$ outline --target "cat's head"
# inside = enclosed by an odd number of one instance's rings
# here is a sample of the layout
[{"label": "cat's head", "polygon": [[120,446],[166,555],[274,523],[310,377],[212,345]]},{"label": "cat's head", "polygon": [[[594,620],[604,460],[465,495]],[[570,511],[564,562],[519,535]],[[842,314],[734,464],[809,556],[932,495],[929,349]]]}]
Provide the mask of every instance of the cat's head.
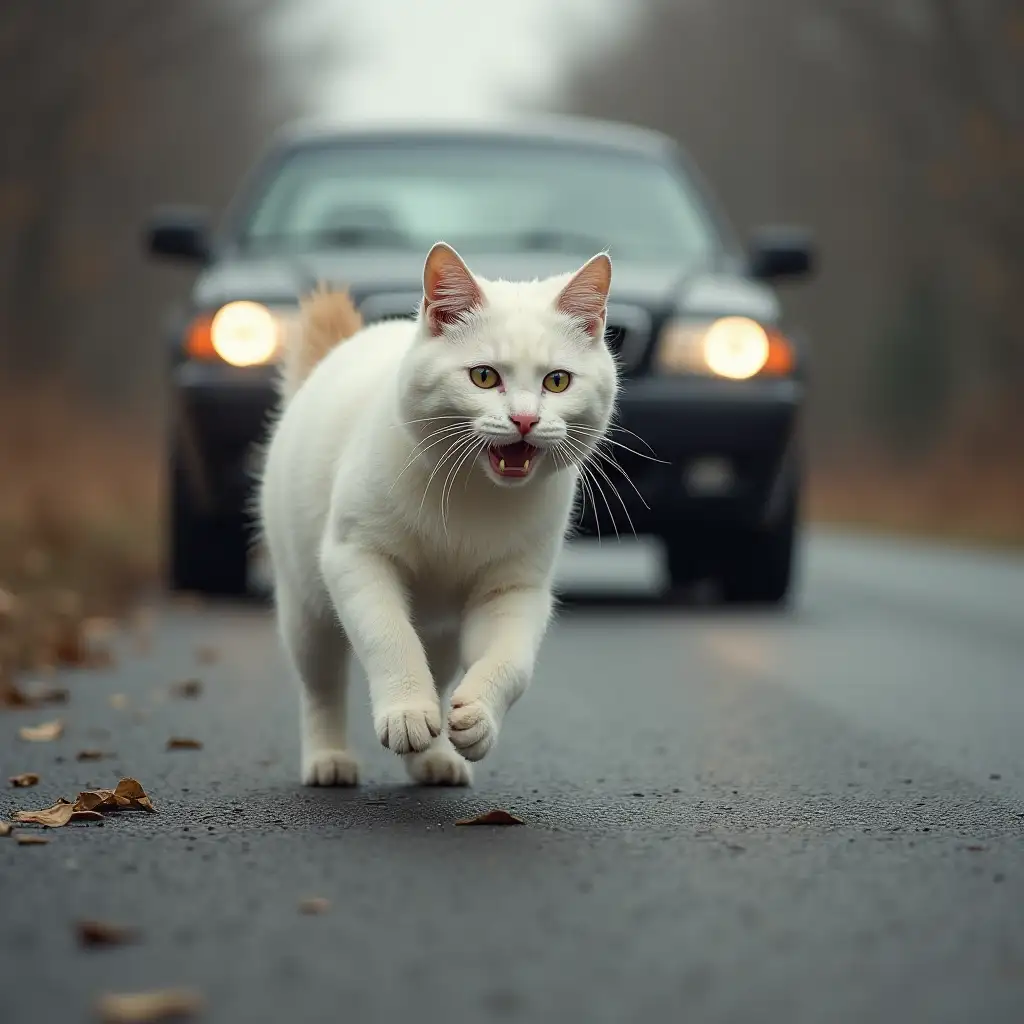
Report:
[{"label": "cat's head", "polygon": [[441,241],[431,249],[424,267],[424,294],[419,313],[417,338],[404,365],[401,392],[402,416],[417,437],[418,451],[432,462],[442,461],[445,469],[477,463],[495,484],[515,487],[584,461],[608,429],[618,388],[617,367],[604,339],[612,263],[606,254],[598,254],[576,272],[532,282],[489,281],[473,274],[455,250]]}]

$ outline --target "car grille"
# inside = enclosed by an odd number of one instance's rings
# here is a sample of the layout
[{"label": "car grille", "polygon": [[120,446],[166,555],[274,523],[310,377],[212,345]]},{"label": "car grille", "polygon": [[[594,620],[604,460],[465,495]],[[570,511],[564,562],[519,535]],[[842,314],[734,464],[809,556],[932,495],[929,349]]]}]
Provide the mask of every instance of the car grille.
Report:
[{"label": "car grille", "polygon": [[641,307],[617,303],[609,303],[607,320],[606,341],[618,360],[620,369],[625,375],[639,367],[650,344],[652,332],[652,319],[647,310]]}]

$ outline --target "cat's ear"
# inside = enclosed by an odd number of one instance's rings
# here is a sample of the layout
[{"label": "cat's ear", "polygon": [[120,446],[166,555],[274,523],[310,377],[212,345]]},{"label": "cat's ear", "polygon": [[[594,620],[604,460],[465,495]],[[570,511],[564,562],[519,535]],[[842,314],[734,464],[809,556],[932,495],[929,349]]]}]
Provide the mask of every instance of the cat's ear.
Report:
[{"label": "cat's ear", "polygon": [[445,328],[458,325],[464,322],[467,314],[483,305],[483,296],[479,286],[466,264],[455,250],[445,242],[438,242],[431,249],[426,260],[423,277],[424,299],[424,314],[432,336],[442,336]]},{"label": "cat's ear", "polygon": [[600,337],[603,332],[607,302],[611,283],[612,267],[610,257],[605,253],[599,253],[578,270],[560,292],[556,301],[556,310],[575,319],[591,337]]}]

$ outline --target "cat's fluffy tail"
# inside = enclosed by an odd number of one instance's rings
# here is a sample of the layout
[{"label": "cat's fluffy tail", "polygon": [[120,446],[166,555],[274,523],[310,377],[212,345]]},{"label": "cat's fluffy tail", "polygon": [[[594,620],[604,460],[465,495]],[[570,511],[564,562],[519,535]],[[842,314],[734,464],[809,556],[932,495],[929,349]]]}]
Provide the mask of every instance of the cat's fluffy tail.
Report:
[{"label": "cat's fluffy tail", "polygon": [[331,289],[322,284],[300,301],[300,317],[296,330],[290,331],[284,347],[279,384],[279,389],[285,402],[289,401],[319,362],[338,344],[358,332],[363,326],[363,319],[346,289]]}]

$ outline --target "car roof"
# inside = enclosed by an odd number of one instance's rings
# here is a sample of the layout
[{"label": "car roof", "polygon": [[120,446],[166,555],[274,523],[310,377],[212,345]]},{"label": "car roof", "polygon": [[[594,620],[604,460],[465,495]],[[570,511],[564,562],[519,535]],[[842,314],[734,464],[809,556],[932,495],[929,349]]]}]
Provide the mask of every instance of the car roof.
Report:
[{"label": "car roof", "polygon": [[292,122],[279,131],[274,140],[277,147],[288,149],[325,144],[375,140],[386,141],[441,139],[456,141],[491,141],[606,149],[663,159],[678,147],[669,136],[652,129],[622,122],[545,114],[532,114],[458,119],[395,119],[380,118],[337,121],[310,119]]}]

